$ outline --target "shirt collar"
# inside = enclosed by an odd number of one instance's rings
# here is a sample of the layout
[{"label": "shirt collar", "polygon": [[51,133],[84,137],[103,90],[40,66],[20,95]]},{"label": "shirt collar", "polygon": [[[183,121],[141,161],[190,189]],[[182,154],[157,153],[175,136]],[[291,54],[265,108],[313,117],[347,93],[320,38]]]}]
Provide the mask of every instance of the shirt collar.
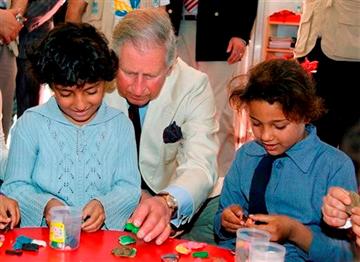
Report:
[{"label": "shirt collar", "polygon": [[[29,109],[29,111],[33,111],[50,118],[56,121],[69,125],[75,125],[66,118],[59,108],[57,103],[54,97],[51,97],[48,101],[48,102],[42,105],[35,107]],[[109,107],[105,102],[102,102],[102,103],[95,116],[90,122],[85,125],[94,125],[105,122],[109,120],[122,112],[119,111]]]},{"label": "shirt collar", "polygon": [[[289,149],[285,152],[288,157],[305,173],[308,171],[314,159],[317,154],[318,149],[314,145],[318,144],[320,140],[316,134],[316,129],[314,125],[308,124],[305,129],[308,135],[302,140],[294,145]],[[256,142],[250,143],[248,147],[245,147],[245,151],[248,155],[257,156],[261,157],[267,154],[267,153],[263,146],[259,142],[255,141]]]}]

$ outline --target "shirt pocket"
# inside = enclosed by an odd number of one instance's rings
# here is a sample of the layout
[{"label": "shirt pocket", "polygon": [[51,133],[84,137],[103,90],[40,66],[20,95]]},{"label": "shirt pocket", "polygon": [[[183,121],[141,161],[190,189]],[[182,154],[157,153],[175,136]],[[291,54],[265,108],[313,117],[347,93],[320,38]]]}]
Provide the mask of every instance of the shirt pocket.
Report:
[{"label": "shirt pocket", "polygon": [[179,140],[178,142],[172,143],[168,143],[164,145],[164,163],[167,164],[172,162],[176,159],[178,151],[181,146],[181,142]]}]

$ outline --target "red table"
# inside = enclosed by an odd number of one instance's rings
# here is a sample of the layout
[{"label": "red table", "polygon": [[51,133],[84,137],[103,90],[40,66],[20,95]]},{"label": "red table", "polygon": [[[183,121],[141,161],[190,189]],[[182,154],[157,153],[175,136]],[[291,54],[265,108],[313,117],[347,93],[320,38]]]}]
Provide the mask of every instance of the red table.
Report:
[{"label": "red table", "polygon": [[[74,262],[81,261],[85,262],[98,261],[102,262],[121,261],[140,261],[144,262],[161,261],[161,256],[168,253],[176,253],[175,248],[179,243],[186,242],[186,240],[172,239],[168,239],[163,245],[158,246],[152,242],[148,243],[138,240],[134,246],[137,250],[137,255],[133,258],[116,257],[111,254],[111,250],[118,245],[118,238],[122,235],[132,235],[132,233],[115,231],[100,231],[93,233],[81,232],[80,247],[72,251],[61,251],[55,250],[48,246],[45,248],[41,246],[38,252],[24,251],[21,256],[13,256],[4,254],[6,249],[12,249],[12,245],[15,241],[16,237],[22,235],[35,239],[45,240],[47,243],[49,238],[49,232],[48,228],[20,228],[5,233],[5,240],[4,244],[0,249],[0,262],[22,261],[33,262],[33,261],[60,262],[64,261]],[[234,261],[234,257],[228,250],[209,245],[200,251],[209,251],[209,258],[196,260],[189,255],[181,255],[179,262],[194,261],[202,261],[207,262],[214,261]]]}]

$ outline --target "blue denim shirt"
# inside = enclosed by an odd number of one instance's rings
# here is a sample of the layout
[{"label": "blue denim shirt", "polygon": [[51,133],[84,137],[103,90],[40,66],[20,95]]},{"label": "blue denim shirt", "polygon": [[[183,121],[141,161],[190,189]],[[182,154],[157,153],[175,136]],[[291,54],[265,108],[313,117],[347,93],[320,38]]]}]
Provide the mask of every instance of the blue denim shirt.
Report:
[{"label": "blue denim shirt", "polygon": [[[313,234],[313,239],[309,251],[305,252],[290,242],[283,243],[286,248],[286,261],[329,261],[329,257],[333,261],[353,261],[350,245],[349,241],[332,238],[323,232],[322,216],[321,209],[323,197],[331,186],[339,186],[349,190],[356,191],[357,187],[354,168],[351,159],[339,150],[321,141],[316,134],[315,126],[309,125],[305,128],[309,136],[297,143],[286,152],[287,156],[276,160],[273,165],[271,177],[265,195],[266,203],[269,214],[277,214],[286,215],[309,227]],[[221,226],[221,214],[225,208],[233,204],[240,205],[246,214],[248,209],[250,187],[254,171],[259,162],[266,153],[265,149],[255,140],[246,144],[239,149],[235,159],[225,179],[221,195],[219,208],[215,218],[215,232],[220,239],[220,245],[230,248],[234,248],[235,240],[235,235],[227,233]]]}]

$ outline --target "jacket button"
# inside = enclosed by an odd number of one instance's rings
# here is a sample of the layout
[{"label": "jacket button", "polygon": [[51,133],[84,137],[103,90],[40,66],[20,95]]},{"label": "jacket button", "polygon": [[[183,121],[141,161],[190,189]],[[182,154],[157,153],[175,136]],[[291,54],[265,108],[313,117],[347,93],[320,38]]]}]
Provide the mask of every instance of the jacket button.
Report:
[{"label": "jacket button", "polygon": [[168,13],[171,14],[173,13],[173,10],[172,9],[168,9]]},{"label": "jacket button", "polygon": [[218,17],[216,16],[219,16],[219,12],[215,12],[214,15],[214,16]]}]

